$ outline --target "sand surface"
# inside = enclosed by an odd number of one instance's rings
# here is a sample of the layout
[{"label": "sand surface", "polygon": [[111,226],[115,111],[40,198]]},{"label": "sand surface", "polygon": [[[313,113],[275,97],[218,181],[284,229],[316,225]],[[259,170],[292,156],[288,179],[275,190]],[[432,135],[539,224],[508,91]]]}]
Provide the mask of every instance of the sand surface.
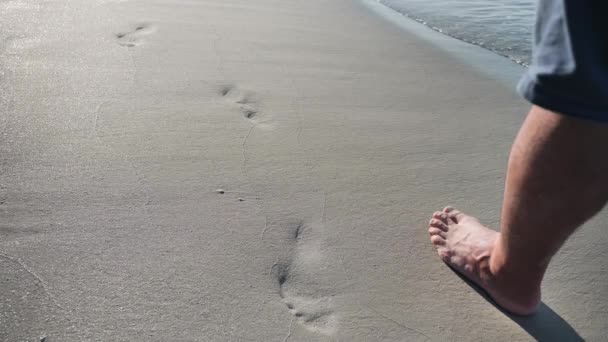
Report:
[{"label": "sand surface", "polygon": [[[529,319],[512,318],[499,311],[439,261],[427,238],[426,225],[432,211],[451,203],[495,227],[498,221],[505,167],[510,144],[528,107],[512,88],[417,35],[400,28],[355,0],[125,0],[26,1],[0,1],[0,336],[3,341],[127,341],[575,341],[606,341],[608,328],[608,284],[606,212],[599,215],[567,243],[548,272],[541,312]],[[508,60],[499,59],[487,70],[513,68]]]}]

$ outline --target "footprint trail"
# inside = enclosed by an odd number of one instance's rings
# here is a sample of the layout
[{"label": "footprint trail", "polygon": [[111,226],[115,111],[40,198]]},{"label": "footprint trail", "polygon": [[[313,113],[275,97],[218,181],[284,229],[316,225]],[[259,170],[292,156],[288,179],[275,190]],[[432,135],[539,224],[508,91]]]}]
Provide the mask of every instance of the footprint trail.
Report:
[{"label": "footprint trail", "polygon": [[142,23],[135,26],[132,30],[125,32],[120,32],[115,34],[115,36],[119,45],[129,47],[134,47],[143,44],[143,37],[156,31],[156,27],[146,23]]}]

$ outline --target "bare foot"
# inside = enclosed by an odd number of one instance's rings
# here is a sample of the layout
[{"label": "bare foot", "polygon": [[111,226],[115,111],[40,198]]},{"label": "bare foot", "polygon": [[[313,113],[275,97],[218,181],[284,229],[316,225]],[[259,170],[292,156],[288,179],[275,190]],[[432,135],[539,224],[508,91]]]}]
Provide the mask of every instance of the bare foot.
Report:
[{"label": "bare foot", "polygon": [[444,262],[481,287],[491,296],[498,305],[512,313],[520,315],[529,315],[535,311],[540,301],[540,289],[538,285],[528,286],[522,286],[522,281],[515,272],[506,272],[490,263],[491,258],[499,254],[497,242],[499,237],[499,233],[483,226],[476,218],[466,215],[461,212],[450,207],[446,207],[440,212],[435,212],[429,224],[430,239]]}]

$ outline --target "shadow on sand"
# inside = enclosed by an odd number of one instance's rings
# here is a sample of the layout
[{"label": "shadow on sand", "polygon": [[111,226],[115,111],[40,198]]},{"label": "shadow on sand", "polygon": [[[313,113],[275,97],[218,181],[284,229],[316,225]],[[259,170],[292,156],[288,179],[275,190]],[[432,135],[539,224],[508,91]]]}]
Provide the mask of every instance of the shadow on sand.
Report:
[{"label": "shadow on sand", "polygon": [[537,341],[542,342],[580,342],[584,340],[570,324],[548,306],[541,302],[538,310],[535,314],[528,316],[521,316],[512,314],[506,311],[496,304],[490,296],[481,288],[466,278],[454,269],[450,267],[455,274],[457,275],[477,292],[506,316],[515,322]]},{"label": "shadow on sand", "polygon": [[575,331],[576,330],[558,314],[542,302],[538,310],[535,314],[526,317],[513,315],[501,310],[506,315],[519,325],[534,338],[538,341],[552,341],[556,342],[567,341],[572,341],[576,342],[585,340]]}]

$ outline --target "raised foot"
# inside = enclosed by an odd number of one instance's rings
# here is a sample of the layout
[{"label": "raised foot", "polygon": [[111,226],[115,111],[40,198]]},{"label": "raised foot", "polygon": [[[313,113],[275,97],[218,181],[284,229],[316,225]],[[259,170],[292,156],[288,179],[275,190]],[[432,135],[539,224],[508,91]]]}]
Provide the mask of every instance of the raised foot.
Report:
[{"label": "raised foot", "polygon": [[451,207],[446,207],[441,211],[435,212],[429,224],[429,230],[431,242],[436,248],[441,259],[447,264],[483,289],[502,308],[512,313],[520,315],[528,315],[535,312],[540,302],[540,285],[525,279],[516,270],[507,272],[504,267],[495,265],[505,263],[490,262],[501,258],[498,245],[499,233],[484,226],[475,218],[465,214]]}]

